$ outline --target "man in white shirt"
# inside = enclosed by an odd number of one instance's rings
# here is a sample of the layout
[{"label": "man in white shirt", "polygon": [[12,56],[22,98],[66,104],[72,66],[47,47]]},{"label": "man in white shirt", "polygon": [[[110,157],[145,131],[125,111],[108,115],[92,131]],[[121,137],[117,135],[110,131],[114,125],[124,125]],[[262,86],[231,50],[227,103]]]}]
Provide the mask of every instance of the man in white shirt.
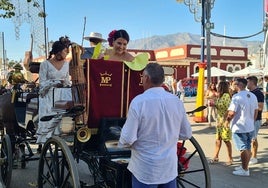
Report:
[{"label": "man in white shirt", "polygon": [[258,102],[256,97],[253,93],[246,90],[245,89],[247,85],[247,80],[240,78],[235,81],[237,86],[238,87],[234,87],[237,89],[238,93],[233,96],[229,107],[227,116],[226,121],[226,125],[227,127],[230,121],[230,124],[233,135],[233,139],[237,149],[240,151],[240,155],[242,164],[242,166],[236,167],[232,174],[236,175],[243,176],[248,176],[250,175],[248,166],[251,155],[251,141],[253,137],[254,133],[254,122],[257,117],[258,109]]},{"label": "man in white shirt", "polygon": [[126,122],[122,129],[118,147],[131,147],[131,157],[128,168],[132,174],[132,188],[151,187],[156,187],[160,185],[165,188],[176,188],[176,179],[178,172],[177,143],[178,139],[189,139],[192,135],[192,130],[186,115],[185,109],[183,103],[174,95],[164,90],[161,86],[164,80],[164,70],[158,63],[148,63],[144,70],[142,81],[143,81],[144,93],[137,96],[131,102]]}]

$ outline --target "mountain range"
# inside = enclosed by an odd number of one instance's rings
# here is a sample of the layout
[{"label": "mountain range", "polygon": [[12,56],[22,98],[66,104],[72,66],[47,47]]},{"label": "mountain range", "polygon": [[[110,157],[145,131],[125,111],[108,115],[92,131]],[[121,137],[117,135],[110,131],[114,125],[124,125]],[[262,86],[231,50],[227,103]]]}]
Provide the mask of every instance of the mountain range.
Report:
[{"label": "mountain range", "polygon": [[[188,33],[186,32],[184,33],[178,33],[166,35],[161,35],[163,36],[158,35],[150,37],[140,39],[132,40],[129,42],[128,47],[130,49],[141,49],[152,50],[170,47],[182,45],[187,44],[195,44],[200,45],[201,41],[200,40],[200,35]],[[263,42],[264,41],[250,41],[238,39],[230,39],[226,38],[218,37],[211,35],[211,45],[214,46],[224,46],[223,44],[225,43],[225,46],[239,47],[244,47],[248,48],[248,53],[249,55],[259,53],[259,51]]]}]

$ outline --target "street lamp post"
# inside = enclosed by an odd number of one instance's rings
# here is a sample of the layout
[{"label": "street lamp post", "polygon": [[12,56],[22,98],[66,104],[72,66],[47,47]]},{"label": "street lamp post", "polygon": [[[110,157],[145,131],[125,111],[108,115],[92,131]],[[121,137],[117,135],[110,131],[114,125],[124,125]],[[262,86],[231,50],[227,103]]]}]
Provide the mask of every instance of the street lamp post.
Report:
[{"label": "street lamp post", "polygon": [[48,52],[47,36],[46,19],[46,13],[45,4],[45,0],[43,0],[43,8],[44,18],[43,16],[44,20],[44,36],[45,50],[45,60],[47,58]]},{"label": "street lamp post", "polygon": [[196,22],[201,22],[201,46],[200,61],[203,62],[204,62],[204,55],[205,47],[204,49],[205,43],[205,8],[205,0],[175,0],[180,3],[184,3],[185,5],[189,7],[189,11],[193,14],[194,14],[194,18]]},{"label": "street lamp post", "polygon": [[[204,59],[205,45],[205,35],[206,37],[206,49],[207,55],[206,53],[207,75],[207,79],[208,83],[206,84],[210,84],[211,80],[211,52],[210,54],[211,48],[211,44],[210,31],[213,27],[214,29],[214,24],[210,22],[211,14],[211,10],[214,6],[215,0],[176,0],[177,2],[182,3],[184,2],[185,5],[189,7],[190,12],[194,14],[194,18],[196,22],[201,22],[201,48],[200,61],[205,63]],[[205,29],[206,31],[206,36],[205,33]],[[201,14],[200,16],[200,12],[201,10]]]},{"label": "street lamp post", "polygon": [[[211,44],[210,33],[210,29],[214,27],[212,23],[210,23],[211,12],[211,8],[213,8],[214,2],[216,0],[178,0],[176,1],[182,3],[182,2],[189,7],[190,12],[194,14],[195,21],[201,21],[201,44],[200,63],[198,64],[199,68],[199,73],[197,90],[197,94],[196,107],[199,107],[204,105],[204,70],[207,66],[207,84],[209,85],[211,81],[211,52],[210,54],[211,47],[210,42]],[[203,116],[203,111],[195,113],[194,121],[199,122],[204,122],[208,120]],[[205,30],[206,28],[206,60],[206,64],[205,61]],[[200,8],[201,10],[201,16],[200,13]]]},{"label": "street lamp post", "polygon": [[206,2],[205,11],[206,9],[206,42],[207,62],[207,81],[208,87],[211,82],[211,40],[210,35],[211,37],[210,31],[214,26],[214,24],[210,22],[211,14],[211,9],[213,8],[215,0],[202,0]]}]

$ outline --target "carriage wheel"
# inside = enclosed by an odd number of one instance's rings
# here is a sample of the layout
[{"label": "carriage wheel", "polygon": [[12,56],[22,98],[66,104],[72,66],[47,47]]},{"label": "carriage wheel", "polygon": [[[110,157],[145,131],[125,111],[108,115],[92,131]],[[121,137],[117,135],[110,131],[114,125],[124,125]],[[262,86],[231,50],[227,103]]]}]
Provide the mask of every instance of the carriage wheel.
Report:
[{"label": "carriage wheel", "polygon": [[0,160],[1,160],[0,164],[1,172],[1,182],[8,188],[10,184],[11,180],[12,172],[12,149],[11,142],[10,138],[8,134],[4,135],[4,136],[2,140],[1,147],[1,156]]},{"label": "carriage wheel", "polygon": [[210,172],[207,160],[204,153],[202,149],[194,137],[191,137],[191,139],[182,142],[181,145],[180,149],[178,149],[178,155],[182,154],[182,157],[179,157],[178,175],[177,179],[177,183],[178,187],[188,188],[195,187],[199,187],[210,188],[211,186],[211,181]]},{"label": "carriage wheel", "polygon": [[[76,157],[80,160],[77,161],[79,162],[83,161],[88,168],[89,172],[91,175],[93,179],[90,179],[88,178],[87,182],[83,182],[82,177],[80,181],[81,181],[82,185],[88,183],[88,181],[92,184],[94,184],[90,186],[95,187],[105,188],[108,187],[103,177],[103,175],[100,168],[99,159],[97,155],[97,153],[93,152],[92,153],[88,152],[83,152],[83,151]],[[76,158],[75,160],[77,160]]]},{"label": "carriage wheel", "polygon": [[74,159],[67,145],[64,140],[56,136],[54,136],[47,141],[44,145],[42,151],[40,155],[39,163],[38,176],[38,188],[53,187],[59,187],[70,188],[68,187],[76,188],[80,188],[80,184],[79,180],[78,171],[76,166],[74,162]]}]

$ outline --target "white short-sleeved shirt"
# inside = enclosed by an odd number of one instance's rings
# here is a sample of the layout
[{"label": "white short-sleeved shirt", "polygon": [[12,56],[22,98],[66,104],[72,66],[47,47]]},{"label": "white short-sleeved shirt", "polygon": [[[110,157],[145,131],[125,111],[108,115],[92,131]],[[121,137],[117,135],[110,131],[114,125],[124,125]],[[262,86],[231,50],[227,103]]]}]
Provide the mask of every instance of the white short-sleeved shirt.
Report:
[{"label": "white short-sleeved shirt", "polygon": [[139,181],[146,184],[160,184],[167,183],[176,178],[178,174],[177,153],[177,143],[178,139],[187,139],[191,137],[192,131],[190,124],[187,118],[183,104],[175,95],[167,92],[161,87],[155,87],[145,91],[143,94],[139,95],[132,100],[129,110],[127,119],[122,129],[119,143],[119,147],[123,145],[130,145],[131,149],[131,157],[128,168]]},{"label": "white short-sleeved shirt", "polygon": [[252,93],[248,91],[244,90],[242,90],[233,96],[229,107],[228,110],[236,112],[235,113],[235,115],[231,122],[231,128],[232,132],[239,133],[243,133],[250,132],[254,130],[254,114],[256,109],[258,109],[258,102],[256,96]]}]

